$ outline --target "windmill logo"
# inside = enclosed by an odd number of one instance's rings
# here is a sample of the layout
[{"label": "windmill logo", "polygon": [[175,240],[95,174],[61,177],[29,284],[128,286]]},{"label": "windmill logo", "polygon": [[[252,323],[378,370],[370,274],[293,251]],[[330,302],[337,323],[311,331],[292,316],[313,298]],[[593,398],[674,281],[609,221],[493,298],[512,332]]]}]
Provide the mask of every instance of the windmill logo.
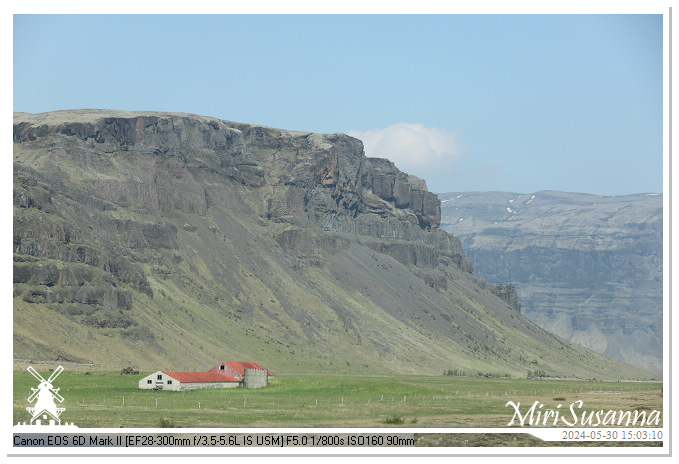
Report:
[{"label": "windmill logo", "polygon": [[[66,409],[62,407],[58,407],[56,401],[61,403],[65,400],[59,393],[59,388],[54,388],[53,383],[54,381],[64,369],[61,365],[45,380],[31,365],[26,369],[40,382],[36,388],[31,388],[32,393],[27,399],[29,403],[36,401],[34,405],[25,409],[32,415],[29,425],[61,425],[60,415]],[[49,421],[43,424],[43,420]],[[74,424],[63,424],[72,426]]]}]

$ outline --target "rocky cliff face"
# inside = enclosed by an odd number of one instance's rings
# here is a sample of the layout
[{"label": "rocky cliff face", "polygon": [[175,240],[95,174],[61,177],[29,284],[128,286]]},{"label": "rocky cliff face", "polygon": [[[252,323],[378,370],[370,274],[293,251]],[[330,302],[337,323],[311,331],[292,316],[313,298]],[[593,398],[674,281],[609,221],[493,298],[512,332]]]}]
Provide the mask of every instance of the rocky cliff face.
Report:
[{"label": "rocky cliff face", "polygon": [[[424,182],[401,172],[388,160],[364,158],[361,141],[342,134],[323,135],[308,133],[298,133],[187,115],[147,114],[132,115],[121,112],[82,111],[73,116],[77,121],[60,120],[64,113],[35,116],[23,115],[24,120],[15,125],[14,142],[30,148],[36,140],[52,139],[54,145],[49,148],[56,168],[73,152],[97,154],[89,160],[91,170],[101,175],[88,180],[87,192],[112,203],[127,203],[134,207],[163,211],[178,209],[188,213],[205,214],[209,206],[222,204],[221,191],[203,186],[224,178],[255,189],[264,188],[258,196],[262,203],[252,205],[258,213],[276,221],[305,223],[311,221],[330,229],[364,232],[360,223],[372,223],[375,218],[396,220],[389,225],[364,230],[366,234],[405,237],[438,227],[440,220],[440,203],[436,195],[428,192]],[[150,168],[141,176],[130,176],[126,179],[106,177],[113,167],[107,160],[113,154],[135,150],[137,165]],[[158,170],[159,161],[168,169],[166,177],[165,170]],[[361,221],[355,219],[364,215],[375,215]],[[65,174],[61,168],[57,174]]]},{"label": "rocky cliff face", "polygon": [[[609,364],[595,354],[564,343],[520,316],[514,288],[490,285],[473,274],[472,262],[465,256],[459,239],[440,229],[440,202],[423,181],[399,171],[389,160],[365,158],[361,142],[345,135],[293,132],[187,114],[82,110],[31,115],[17,112],[14,123],[14,347],[16,358],[69,360],[151,368],[200,369],[220,358],[254,359],[289,370],[361,371],[371,366],[399,372],[438,373],[446,369],[524,372],[539,362],[555,375],[616,377],[630,374],[622,364]],[[531,343],[512,342],[527,337]]]},{"label": "rocky cliff face", "polygon": [[461,238],[465,251],[474,262],[476,273],[493,283],[513,282],[517,289],[523,314],[552,332],[615,358],[660,372],[662,365],[662,195],[650,194],[609,197],[559,192],[539,192],[527,195],[502,192],[463,192],[442,194],[443,228]]},{"label": "rocky cliff face", "polygon": [[[190,115],[81,111],[52,113],[45,115],[21,115],[22,121],[15,124],[14,141],[25,149],[42,148],[45,140],[50,140],[49,159],[45,158],[46,180],[65,184],[86,202],[102,202],[94,207],[103,210],[117,203],[136,210],[166,212],[177,210],[189,214],[205,215],[210,207],[229,208],[240,199],[261,219],[303,227],[318,226],[324,230],[379,238],[404,239],[390,245],[388,251],[411,264],[435,267],[443,256],[471,272],[471,262],[464,256],[459,239],[438,229],[440,218],[440,200],[426,189],[426,182],[401,172],[389,160],[364,157],[361,141],[342,134],[324,135],[286,131]],[[126,232],[126,247],[136,249],[170,245],[176,232],[169,224],[141,224],[127,218],[111,226]],[[65,256],[66,251],[27,250],[37,243],[22,235],[36,229],[37,225],[20,222],[17,228],[15,250],[27,254],[44,254],[61,260],[72,261],[81,257]],[[48,208],[49,194],[37,199],[31,198],[18,183],[15,187],[15,204]],[[128,279],[137,279],[141,291],[145,284],[132,268],[119,271]],[[234,200],[232,184],[248,188],[248,195]],[[78,232],[65,229],[58,232],[62,243],[68,243]],[[79,169],[84,161],[88,170],[69,175],[68,168]],[[17,174],[21,179],[22,165],[17,164]],[[123,162],[132,152],[135,159]]]}]

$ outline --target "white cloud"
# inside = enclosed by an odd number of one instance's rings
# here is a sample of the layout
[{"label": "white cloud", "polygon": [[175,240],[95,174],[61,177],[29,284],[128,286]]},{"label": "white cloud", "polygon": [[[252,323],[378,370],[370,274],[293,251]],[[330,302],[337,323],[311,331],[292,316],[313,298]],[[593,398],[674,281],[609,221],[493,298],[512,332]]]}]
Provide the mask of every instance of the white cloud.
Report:
[{"label": "white cloud", "polygon": [[365,131],[352,130],[348,134],[361,140],[364,144],[366,155],[370,157],[386,158],[394,162],[401,171],[417,175],[425,178],[430,174],[441,174],[441,170],[451,170],[458,161],[464,156],[466,149],[460,140],[461,136],[460,129],[450,132],[444,129],[426,127],[422,124],[398,123],[382,129],[373,129]]}]

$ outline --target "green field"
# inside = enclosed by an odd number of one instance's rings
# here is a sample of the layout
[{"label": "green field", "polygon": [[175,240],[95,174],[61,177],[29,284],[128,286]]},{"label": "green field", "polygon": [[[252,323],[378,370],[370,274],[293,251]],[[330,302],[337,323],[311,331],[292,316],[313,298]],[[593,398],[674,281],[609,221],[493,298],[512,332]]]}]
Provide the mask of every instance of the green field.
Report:
[{"label": "green field", "polygon": [[[60,419],[64,422],[72,422],[82,428],[205,427],[506,427],[514,412],[506,401],[520,402],[522,409],[537,400],[549,408],[582,400],[586,410],[662,410],[662,384],[657,382],[608,382],[439,376],[404,376],[320,375],[304,374],[275,378],[268,387],[259,390],[235,389],[206,389],[180,392],[138,390],[138,380],[151,372],[143,372],[138,375],[120,375],[120,371],[93,371],[87,376],[82,366],[76,371],[67,366],[53,383],[65,400],[58,406],[66,408]],[[13,386],[14,423],[29,420],[27,397],[38,384],[24,366],[15,366]],[[47,378],[49,373],[36,366],[37,371]]]}]

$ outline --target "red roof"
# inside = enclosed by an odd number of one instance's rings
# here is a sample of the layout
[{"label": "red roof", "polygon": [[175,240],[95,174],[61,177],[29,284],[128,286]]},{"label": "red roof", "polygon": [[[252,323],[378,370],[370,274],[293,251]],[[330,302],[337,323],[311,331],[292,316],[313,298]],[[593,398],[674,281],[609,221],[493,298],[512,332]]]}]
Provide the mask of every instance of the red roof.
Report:
[{"label": "red roof", "polygon": [[165,374],[183,383],[224,382],[239,382],[239,380],[231,376],[210,371],[206,372],[162,372]]}]

